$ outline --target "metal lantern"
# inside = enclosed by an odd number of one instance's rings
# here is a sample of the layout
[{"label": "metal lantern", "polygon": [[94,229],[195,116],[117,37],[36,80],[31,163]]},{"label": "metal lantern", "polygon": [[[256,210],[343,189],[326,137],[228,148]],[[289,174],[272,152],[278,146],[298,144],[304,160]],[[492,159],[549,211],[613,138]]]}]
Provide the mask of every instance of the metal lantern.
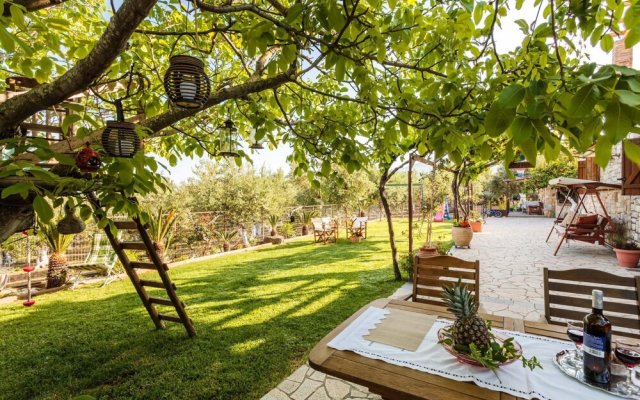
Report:
[{"label": "metal lantern", "polygon": [[102,145],[106,153],[114,157],[120,157],[131,158],[140,149],[141,145],[140,139],[135,129],[136,124],[130,122],[124,121],[124,115],[121,102],[117,100],[116,104],[117,114],[117,121],[108,121],[105,129],[102,135]]},{"label": "metal lantern", "polygon": [[164,86],[167,94],[172,103],[180,107],[193,109],[202,107],[210,96],[210,82],[204,71],[204,62],[194,57],[183,55],[178,55],[170,58],[170,65],[164,77]]},{"label": "metal lantern", "polygon": [[70,207],[68,202],[64,206],[65,216],[56,224],[57,231],[61,234],[76,234],[80,233],[84,231],[86,227],[85,223],[77,216],[75,214],[74,210]]},{"label": "metal lantern", "polygon": [[220,143],[219,150],[218,154],[225,157],[238,157],[240,156],[237,150],[237,144],[236,137],[238,130],[237,128],[231,119],[227,119],[224,124],[220,128],[221,132],[220,137]]}]

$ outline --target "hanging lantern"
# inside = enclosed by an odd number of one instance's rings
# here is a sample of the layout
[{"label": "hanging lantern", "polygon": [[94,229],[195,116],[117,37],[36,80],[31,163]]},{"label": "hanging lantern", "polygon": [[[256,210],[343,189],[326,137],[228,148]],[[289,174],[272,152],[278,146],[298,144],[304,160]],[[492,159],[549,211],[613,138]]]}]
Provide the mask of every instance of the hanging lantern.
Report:
[{"label": "hanging lantern", "polygon": [[105,129],[102,135],[102,145],[106,153],[114,157],[120,157],[131,158],[139,150],[141,145],[139,137],[135,130],[136,124],[125,121],[121,101],[115,101],[117,112],[117,121],[108,121]]},{"label": "hanging lantern", "polygon": [[70,207],[68,202],[64,206],[65,215],[57,224],[57,231],[61,234],[76,234],[80,233],[84,231],[86,227],[85,223],[75,214],[75,210]]},{"label": "hanging lantern", "polygon": [[220,127],[221,132],[220,137],[220,143],[218,155],[226,157],[238,157],[240,156],[237,150],[237,144],[236,137],[238,130],[235,125],[231,119],[227,119],[224,124],[224,125]]},{"label": "hanging lantern", "polygon": [[87,142],[85,147],[77,154],[75,162],[77,167],[82,171],[91,173],[95,172],[99,169],[101,165],[101,161],[99,153],[91,148],[89,142]]},{"label": "hanging lantern", "polygon": [[178,55],[170,58],[170,65],[164,77],[164,86],[167,94],[172,103],[183,108],[201,108],[205,103],[209,97],[211,88],[209,79],[204,71],[204,62],[194,57],[183,55]]}]

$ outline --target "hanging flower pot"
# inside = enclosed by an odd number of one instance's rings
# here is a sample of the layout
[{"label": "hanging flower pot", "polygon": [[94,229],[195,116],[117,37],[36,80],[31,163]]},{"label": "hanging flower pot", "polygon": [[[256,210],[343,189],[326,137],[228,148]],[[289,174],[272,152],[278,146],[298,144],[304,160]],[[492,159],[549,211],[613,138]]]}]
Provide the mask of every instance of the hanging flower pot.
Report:
[{"label": "hanging flower pot", "polygon": [[204,65],[203,61],[193,57],[185,55],[177,55],[170,58],[170,65],[164,77],[164,86],[167,94],[171,102],[176,105],[183,108],[201,108],[205,103],[209,97],[211,88],[209,79],[204,71]]},{"label": "hanging flower pot", "polygon": [[56,226],[58,233],[67,235],[70,234],[76,234],[80,233],[84,231],[86,227],[85,223],[75,214],[74,209],[71,208],[68,203],[64,206],[65,216],[58,222]]},{"label": "hanging flower pot", "polygon": [[101,164],[101,159],[99,153],[91,148],[89,142],[87,142],[85,147],[77,154],[75,162],[77,167],[83,172],[87,172],[91,173],[95,172],[100,168]]}]

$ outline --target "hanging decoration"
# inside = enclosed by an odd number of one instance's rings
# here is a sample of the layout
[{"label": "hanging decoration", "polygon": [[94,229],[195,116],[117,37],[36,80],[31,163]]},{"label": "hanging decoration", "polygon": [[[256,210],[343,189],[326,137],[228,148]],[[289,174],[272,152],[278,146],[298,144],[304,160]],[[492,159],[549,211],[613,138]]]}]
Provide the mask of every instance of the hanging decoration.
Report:
[{"label": "hanging decoration", "polygon": [[90,147],[90,143],[86,142],[85,146],[76,156],[75,162],[77,167],[83,172],[87,172],[92,173],[97,171],[101,166],[101,159],[99,153]]},{"label": "hanging decoration", "polygon": [[226,157],[241,157],[237,150],[238,144],[236,139],[238,130],[233,121],[229,117],[223,125],[219,128],[221,132],[219,138],[220,141],[218,155]]},{"label": "hanging decoration", "polygon": [[58,222],[56,227],[58,232],[61,234],[77,234],[83,232],[86,228],[85,224],[75,213],[75,209],[70,207],[68,200],[64,208],[65,216]]},{"label": "hanging decoration", "polygon": [[183,55],[177,55],[170,58],[170,65],[164,77],[164,86],[167,94],[171,102],[179,107],[191,109],[202,108],[209,97],[211,88],[209,79],[205,73],[203,61],[191,56]]},{"label": "hanging decoration", "polygon": [[[96,81],[91,89],[96,96],[103,101],[112,104],[116,109],[116,121],[108,121],[101,137],[101,143],[105,152],[110,156],[117,157],[131,158],[141,149],[141,141],[136,131],[136,124],[126,121],[124,115],[123,101],[132,97],[142,92],[146,87],[150,86],[149,80],[139,73],[134,71],[135,64],[132,64],[131,69],[124,75],[114,80]],[[95,88],[116,83],[126,79],[126,90],[124,96],[114,100],[105,98],[98,93]]]}]

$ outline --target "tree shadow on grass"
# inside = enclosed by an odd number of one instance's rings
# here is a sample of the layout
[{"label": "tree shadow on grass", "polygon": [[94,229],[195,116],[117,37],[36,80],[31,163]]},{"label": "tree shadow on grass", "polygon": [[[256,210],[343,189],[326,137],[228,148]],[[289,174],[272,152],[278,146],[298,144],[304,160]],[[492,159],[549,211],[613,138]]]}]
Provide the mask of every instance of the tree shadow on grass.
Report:
[{"label": "tree shadow on grass", "polygon": [[0,349],[0,399],[61,399],[84,392],[106,399],[254,399],[260,397],[274,386],[304,359],[311,347],[332,329],[363,305],[376,298],[386,296],[398,285],[392,281],[389,266],[358,265],[358,258],[377,249],[375,242],[357,244],[316,245],[306,249],[294,242],[279,248],[278,253],[291,250],[293,254],[255,253],[183,266],[172,271],[181,296],[189,304],[188,311],[198,330],[197,338],[188,339],[181,325],[172,324],[164,331],[154,331],[152,323],[128,282],[115,283],[103,289],[91,288],[44,299],[32,309],[13,308],[10,315],[5,309],[0,309]]}]

